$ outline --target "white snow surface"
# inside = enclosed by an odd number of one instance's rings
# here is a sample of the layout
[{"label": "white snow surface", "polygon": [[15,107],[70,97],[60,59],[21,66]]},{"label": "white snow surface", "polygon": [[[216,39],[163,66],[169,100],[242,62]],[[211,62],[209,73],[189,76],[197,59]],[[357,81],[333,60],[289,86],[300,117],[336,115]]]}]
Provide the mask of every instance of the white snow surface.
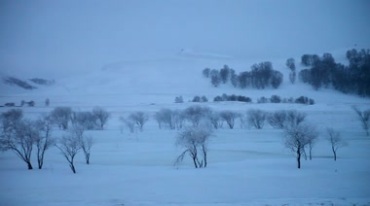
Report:
[{"label": "white snow surface", "polygon": [[[112,116],[105,131],[87,131],[96,141],[92,149],[91,165],[85,165],[82,152],[78,154],[76,162],[77,175],[71,172],[67,163],[57,148],[53,147],[46,153],[44,169],[40,170],[36,169],[36,158],[33,154],[34,170],[28,171],[25,164],[11,151],[0,153],[0,205],[9,206],[49,206],[90,205],[94,206],[209,205],[223,206],[236,205],[370,205],[370,138],[366,137],[356,116],[351,107],[356,106],[362,109],[370,108],[369,99],[340,93],[330,89],[315,91],[309,86],[298,82],[293,85],[288,82],[285,60],[273,60],[273,66],[284,73],[284,82],[279,89],[256,90],[252,89],[240,90],[227,85],[215,88],[202,76],[201,71],[206,67],[220,69],[225,63],[237,71],[248,70],[252,64],[263,60],[240,60],[224,55],[192,53],[186,50],[186,55],[179,54],[173,57],[132,60],[113,63],[105,66],[100,70],[83,75],[56,80],[56,85],[28,91],[1,85],[0,103],[13,102],[19,104],[21,100],[35,100],[36,107],[22,107],[26,117],[33,118],[46,113],[58,106],[70,106],[77,111],[87,111],[96,106],[100,106],[111,112]],[[267,125],[261,130],[250,128],[241,128],[239,122],[232,131],[225,127],[214,131],[209,144],[209,167],[202,169],[194,169],[188,158],[180,166],[174,166],[174,159],[181,153],[181,149],[175,145],[175,138],[178,132],[159,128],[152,116],[142,132],[130,133],[126,128],[122,129],[119,117],[134,111],[145,111],[151,115],[163,108],[182,109],[192,105],[208,106],[215,110],[231,110],[243,113],[252,108],[273,111],[281,109],[294,109],[307,113],[309,122],[315,125],[320,132],[319,139],[313,150],[313,160],[302,160],[302,169],[296,169],[295,155],[283,145],[283,132]],[[294,104],[257,104],[256,99],[263,96],[268,97],[275,94],[285,98],[304,95],[315,100],[316,104],[311,106]],[[338,161],[333,161],[330,145],[325,139],[327,126],[339,130],[349,146],[338,149]],[[252,97],[253,103],[241,103],[231,102],[213,103],[211,99],[224,93]],[[187,102],[197,95],[206,95],[211,102],[198,104]],[[182,95],[186,103],[174,104],[174,98]],[[62,136],[63,132],[55,128],[52,135],[56,138]],[[45,107],[43,103],[47,97],[51,101],[50,107]],[[1,113],[10,108],[1,107]]]}]

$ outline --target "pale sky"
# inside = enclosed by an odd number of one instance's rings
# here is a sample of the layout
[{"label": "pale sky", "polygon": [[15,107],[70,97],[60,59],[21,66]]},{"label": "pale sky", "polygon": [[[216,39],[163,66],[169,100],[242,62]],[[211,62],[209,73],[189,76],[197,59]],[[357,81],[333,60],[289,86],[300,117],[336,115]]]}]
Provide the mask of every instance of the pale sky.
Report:
[{"label": "pale sky", "polygon": [[111,0],[104,1],[85,0],[0,0],[0,72],[5,73],[50,76],[56,78],[60,75],[66,75],[72,71],[82,71],[98,69],[110,63],[124,60],[146,58],[155,55],[168,55],[177,53],[182,49],[190,49],[200,52],[214,53],[243,58],[262,56],[269,58],[278,57],[287,58],[305,53],[320,53],[337,49],[352,47],[356,44],[361,48],[370,48],[370,0],[258,0],[254,1],[242,0]]}]

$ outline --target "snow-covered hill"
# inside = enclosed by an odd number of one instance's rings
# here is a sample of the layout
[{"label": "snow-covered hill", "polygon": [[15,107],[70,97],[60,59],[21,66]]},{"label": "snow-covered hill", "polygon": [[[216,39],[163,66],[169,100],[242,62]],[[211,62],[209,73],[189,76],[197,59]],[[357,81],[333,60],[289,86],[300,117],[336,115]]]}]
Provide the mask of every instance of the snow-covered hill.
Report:
[{"label": "snow-covered hill", "polygon": [[[27,91],[1,84],[0,105],[6,102],[35,101],[36,107],[21,107],[27,118],[37,117],[48,112],[58,106],[70,106],[76,111],[85,111],[100,105],[112,114],[105,131],[87,131],[87,135],[93,136],[95,142],[92,150],[91,165],[85,165],[82,153],[76,156],[77,175],[72,174],[58,148],[54,147],[46,152],[44,170],[27,171],[23,162],[11,151],[0,153],[0,205],[28,206],[51,205],[59,206],[76,205],[112,206],[123,205],[137,206],[168,205],[220,206],[243,205],[370,205],[370,189],[369,138],[365,136],[351,106],[355,105],[361,108],[369,108],[369,99],[351,95],[346,95],[330,89],[315,91],[310,86],[298,82],[293,85],[288,82],[284,59],[239,59],[222,55],[186,51],[175,55],[158,58],[140,59],[110,63],[97,70],[84,74],[56,80],[54,85]],[[314,157],[312,161],[303,161],[301,170],[295,169],[295,155],[283,145],[283,132],[266,125],[263,130],[240,127],[240,123],[232,130],[225,127],[215,131],[209,143],[209,166],[205,169],[193,169],[190,161],[186,159],[182,165],[175,167],[173,163],[177,155],[182,152],[181,148],[175,146],[175,138],[179,131],[159,129],[151,114],[163,108],[183,109],[192,105],[203,105],[219,111],[228,109],[244,114],[247,110],[256,108],[268,111],[274,111],[282,109],[295,109],[307,114],[307,121],[316,126],[320,134],[313,151]],[[225,63],[237,71],[249,70],[251,65],[262,61],[272,61],[274,69],[279,70],[286,76],[279,89],[267,89],[263,90],[247,89],[243,90],[224,85],[216,89],[202,75],[202,71],[205,67],[220,69]],[[122,125],[118,118],[134,111],[143,111],[149,114],[150,118],[143,132],[130,133]],[[338,161],[333,162],[330,146],[326,139],[326,127],[332,127],[340,132],[349,145],[338,150]],[[306,96],[315,100],[315,105],[256,103],[257,98],[278,95],[284,98]],[[226,102],[215,103],[211,100],[216,96],[225,93],[251,97],[254,103]],[[188,103],[195,95],[205,95],[212,101],[205,103]],[[184,96],[185,103],[180,104],[174,103],[175,96]],[[55,128],[52,136],[58,138],[66,133]],[[44,106],[44,101],[50,98],[50,107]],[[0,112],[7,111],[8,107],[1,107]]]},{"label": "snow-covered hill", "polygon": [[[308,85],[298,82],[293,85],[288,82],[288,70],[285,65],[285,59],[270,59],[266,58],[256,59],[242,59],[220,54],[214,54],[203,52],[196,52],[189,50],[184,50],[176,54],[162,57],[146,58],[115,62],[104,65],[101,69],[89,71],[82,75],[76,75],[67,78],[57,79],[54,85],[27,91],[21,88],[15,88],[3,82],[1,83],[0,104],[7,102],[19,102],[25,99],[33,99],[38,105],[42,105],[45,99],[49,98],[54,106],[68,106],[68,100],[85,106],[108,105],[120,106],[138,104],[168,104],[173,102],[176,96],[183,96],[186,101],[190,100],[196,95],[205,96],[212,101],[215,96],[225,93],[248,96],[255,102],[262,96],[269,97],[276,94],[284,98],[306,96],[313,99],[319,104],[332,104],[343,103],[350,104],[365,103],[369,101],[354,95],[346,95],[330,89],[322,89],[316,92]],[[267,89],[263,90],[249,89],[238,89],[228,85],[222,85],[218,88],[213,87],[202,75],[203,68],[220,69],[226,64],[237,72],[250,70],[251,65],[264,61],[271,61],[275,70],[281,71],[284,75],[284,81],[278,89]],[[336,53],[343,62],[340,51]]]}]

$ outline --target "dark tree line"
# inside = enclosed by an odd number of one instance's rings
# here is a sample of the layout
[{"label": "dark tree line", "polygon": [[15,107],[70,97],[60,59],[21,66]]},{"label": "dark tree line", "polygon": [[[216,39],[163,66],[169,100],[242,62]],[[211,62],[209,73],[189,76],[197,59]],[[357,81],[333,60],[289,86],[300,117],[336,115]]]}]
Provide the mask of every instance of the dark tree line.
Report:
[{"label": "dark tree line", "polygon": [[245,88],[249,88],[264,89],[270,87],[275,88],[275,89],[279,87],[283,80],[283,74],[280,72],[273,69],[271,62],[265,61],[267,62],[263,62],[256,64],[252,65],[251,71],[247,71],[241,72],[237,75],[234,69],[230,68],[226,65],[220,70],[207,68],[203,70],[204,77],[209,78],[213,86],[217,87],[221,84],[225,84],[229,83],[235,87],[244,89]]},{"label": "dark tree line", "polygon": [[310,68],[300,71],[299,76],[301,80],[305,83],[311,84],[316,90],[324,87],[326,88],[331,87],[344,93],[353,93],[362,96],[370,96],[370,50],[360,50],[353,49],[346,52],[346,57],[349,63],[347,66],[336,62],[332,55],[329,53],[325,53],[321,58],[317,55],[310,55],[306,54],[302,56],[301,61],[302,65],[310,67]]}]

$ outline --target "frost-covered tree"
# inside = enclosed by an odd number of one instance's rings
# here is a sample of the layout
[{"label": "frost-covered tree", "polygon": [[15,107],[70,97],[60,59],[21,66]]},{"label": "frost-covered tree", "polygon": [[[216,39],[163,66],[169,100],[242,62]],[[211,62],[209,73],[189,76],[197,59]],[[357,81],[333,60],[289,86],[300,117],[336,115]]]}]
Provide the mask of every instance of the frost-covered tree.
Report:
[{"label": "frost-covered tree", "polygon": [[84,126],[79,125],[77,124],[78,125],[73,125],[72,128],[69,129],[69,134],[79,140],[80,146],[83,151],[85,158],[85,160],[86,164],[90,164],[91,149],[94,143],[93,139],[91,136],[87,136],[85,133],[85,129]]},{"label": "frost-covered tree", "polygon": [[286,65],[290,70],[289,79],[292,84],[294,84],[294,83],[296,79],[296,69],[295,62],[294,58],[289,58],[288,60],[287,58]]},{"label": "frost-covered tree", "polygon": [[110,117],[110,113],[104,109],[100,107],[94,107],[92,113],[95,118],[97,122],[98,126],[99,129],[103,130]]},{"label": "frost-covered tree", "polygon": [[210,114],[211,114],[212,110],[208,107],[204,107],[196,105],[195,106],[191,106],[185,109],[184,112],[184,117],[194,126],[198,126],[202,119],[207,119]]},{"label": "frost-covered tree", "polygon": [[38,168],[42,170],[46,150],[47,150],[55,144],[55,140],[52,136],[52,125],[50,116],[45,116],[35,121],[35,126],[37,130],[38,131],[34,141],[37,150],[37,154]]},{"label": "frost-covered tree", "polygon": [[353,108],[357,115],[359,120],[360,120],[362,127],[365,131],[366,132],[366,136],[369,136],[370,120],[370,109],[369,109],[362,111],[357,108],[358,107],[353,107]]},{"label": "frost-covered tree", "polygon": [[214,128],[215,129],[222,128],[223,124],[223,122],[224,122],[219,113],[220,112],[212,112],[208,117],[211,124]]},{"label": "frost-covered tree", "polygon": [[97,123],[97,118],[92,112],[86,111],[81,111],[77,112],[73,111],[71,115],[71,120],[72,126],[77,125],[84,127],[84,129],[89,130],[98,129],[102,128]]},{"label": "frost-covered tree", "polygon": [[68,135],[62,137],[56,145],[59,149],[67,161],[69,165],[69,166],[74,174],[76,173],[76,169],[74,163],[75,158],[78,153],[81,149],[81,144],[80,139],[77,138],[73,133],[69,133]]},{"label": "frost-covered tree", "polygon": [[268,123],[273,127],[279,129],[283,129],[285,126],[286,125],[287,113],[285,110],[280,110],[268,114],[267,119]]},{"label": "frost-covered tree", "polygon": [[257,129],[261,129],[265,126],[264,125],[266,119],[267,113],[264,111],[256,109],[250,109],[252,110],[248,110],[247,115],[247,120],[250,126],[252,126],[256,128]]},{"label": "frost-covered tree", "polygon": [[298,169],[302,168],[301,167],[301,157],[304,151],[306,146],[309,145],[312,140],[316,139],[318,134],[316,130],[313,126],[306,124],[301,124],[294,126],[285,128],[285,140],[284,142],[286,147],[296,153],[297,165]]},{"label": "frost-covered tree", "polygon": [[239,114],[235,112],[229,111],[221,111],[219,114],[222,119],[226,122],[230,129],[233,129],[235,124],[235,120],[239,117]]},{"label": "frost-covered tree", "polygon": [[22,113],[19,113],[19,111],[12,110],[2,114],[1,117],[2,122],[1,126],[0,143],[0,149],[3,151],[10,150],[16,153],[17,156],[26,163],[29,170],[32,170],[33,168],[31,161],[31,157],[33,149],[33,145],[38,134],[38,131],[36,130],[32,121],[22,119]]},{"label": "frost-covered tree", "polygon": [[199,127],[193,126],[191,127],[187,127],[178,134],[176,141],[176,145],[183,147],[185,149],[177,158],[174,164],[178,164],[183,161],[185,154],[189,154],[192,159],[195,168],[207,167],[208,163],[207,158],[207,146],[208,140],[212,133],[212,131],[209,127],[205,126]]},{"label": "frost-covered tree", "polygon": [[58,125],[60,129],[66,130],[67,128],[68,130],[69,121],[71,120],[72,110],[70,107],[55,107],[51,112],[51,117],[54,123]]},{"label": "frost-covered tree", "polygon": [[334,130],[333,128],[328,128],[327,131],[328,136],[327,139],[331,146],[331,147],[333,154],[334,161],[338,160],[337,159],[337,150],[342,147],[346,146],[347,144],[341,137],[339,132]]},{"label": "frost-covered tree", "polygon": [[133,122],[139,127],[140,131],[142,131],[145,123],[148,121],[149,117],[146,113],[139,111],[138,112],[134,112],[129,115],[127,119],[132,122]]}]

